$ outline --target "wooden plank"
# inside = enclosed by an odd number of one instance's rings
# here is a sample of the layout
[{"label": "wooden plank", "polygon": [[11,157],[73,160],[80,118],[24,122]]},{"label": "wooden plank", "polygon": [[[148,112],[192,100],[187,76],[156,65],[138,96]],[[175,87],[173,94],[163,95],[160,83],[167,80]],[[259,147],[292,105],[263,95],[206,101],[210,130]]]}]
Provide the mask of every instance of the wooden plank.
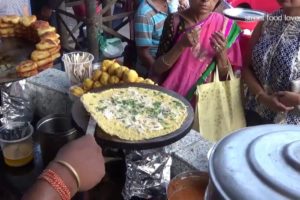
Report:
[{"label": "wooden plank", "polygon": [[78,17],[73,14],[61,9],[56,9],[55,11],[56,13],[64,15],[74,19],[78,21],[85,21],[85,18]]},{"label": "wooden plank", "polygon": [[119,38],[123,41],[129,42],[131,40],[129,39],[117,32],[111,28],[108,27],[104,25],[102,27],[103,31],[104,31],[114,36]]},{"label": "wooden plank", "polygon": [[82,48],[75,37],[72,32],[69,28],[66,23],[59,14],[58,17],[63,25],[64,25],[69,34],[76,44],[81,49]]},{"label": "wooden plank", "polygon": [[102,15],[106,13],[107,11],[111,11],[112,7],[117,1],[118,0],[104,0],[104,4],[103,2],[104,7],[100,12],[99,14]]},{"label": "wooden plank", "polygon": [[71,7],[83,4],[85,2],[82,0],[78,0],[76,1],[69,1],[65,3],[66,5],[66,7]]},{"label": "wooden plank", "polygon": [[118,14],[116,15],[110,16],[106,16],[102,18],[103,22],[112,21],[117,19],[121,19],[125,17],[129,17],[135,13],[132,11],[131,12],[127,12]]}]

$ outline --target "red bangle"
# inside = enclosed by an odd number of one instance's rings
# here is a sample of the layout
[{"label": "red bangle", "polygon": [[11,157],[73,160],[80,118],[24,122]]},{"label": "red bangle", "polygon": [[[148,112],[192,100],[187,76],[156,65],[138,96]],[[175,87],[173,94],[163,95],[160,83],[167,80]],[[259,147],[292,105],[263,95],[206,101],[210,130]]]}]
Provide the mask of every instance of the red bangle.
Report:
[{"label": "red bangle", "polygon": [[61,200],[69,200],[71,199],[71,195],[70,191],[67,187],[62,179],[55,172],[50,169],[47,169],[43,171],[43,172],[39,177],[39,179],[45,180],[47,182],[52,186],[59,195],[61,198]]}]

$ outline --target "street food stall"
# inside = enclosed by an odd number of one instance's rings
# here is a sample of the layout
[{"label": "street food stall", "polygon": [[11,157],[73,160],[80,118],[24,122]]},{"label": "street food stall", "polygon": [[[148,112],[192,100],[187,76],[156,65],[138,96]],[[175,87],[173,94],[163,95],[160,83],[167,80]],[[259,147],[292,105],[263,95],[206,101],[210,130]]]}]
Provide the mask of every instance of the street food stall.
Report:
[{"label": "street food stall", "polygon": [[[85,134],[93,135],[107,157],[107,177],[92,191],[74,198],[92,199],[95,189],[105,194],[116,195],[115,199],[167,199],[171,200],[192,199],[299,199],[299,139],[299,127],[271,125],[242,129],[226,137],[215,144],[206,140],[198,133],[192,130],[194,115],[193,108],[185,98],[156,84],[151,80],[140,77],[135,70],[131,69],[114,59],[98,61],[99,48],[96,42],[97,24],[94,1],[84,0],[88,12],[86,22],[89,45],[89,52],[74,52],[68,48],[68,40],[72,33],[63,22],[63,16],[60,20],[60,26],[65,26],[65,30],[59,34],[47,22],[37,21],[33,16],[17,18],[5,17],[0,18],[0,27],[6,26],[4,31],[0,32],[0,54],[1,116],[0,141],[2,152],[0,159],[0,183],[7,185],[8,191],[14,191],[18,198],[32,184],[45,166],[55,155],[59,148],[68,142]],[[61,98],[56,100],[50,84],[62,81],[66,81],[65,96],[73,105],[68,105],[70,113],[54,113],[55,107],[62,103]],[[37,91],[32,95],[36,98],[53,98],[55,102],[52,107],[46,101],[36,106],[27,96],[28,90],[25,86],[27,82],[44,81],[46,86],[37,90],[51,95],[39,96]],[[110,16],[102,16],[116,1],[107,2],[100,13],[101,28],[105,31],[119,36],[117,32],[102,23],[117,18]],[[66,71],[53,70],[55,60],[60,57],[61,48],[72,51],[61,56]],[[49,107],[50,113],[37,119],[33,117],[34,107]],[[112,176],[122,182],[117,186],[111,183],[102,187]],[[132,12],[130,11],[117,17],[131,16]],[[61,9],[55,11],[59,14],[69,15]],[[59,80],[55,79],[55,73],[62,74]],[[121,161],[121,167],[115,163],[109,161]],[[175,164],[178,171],[173,170]],[[99,199],[101,194],[93,198]]]}]

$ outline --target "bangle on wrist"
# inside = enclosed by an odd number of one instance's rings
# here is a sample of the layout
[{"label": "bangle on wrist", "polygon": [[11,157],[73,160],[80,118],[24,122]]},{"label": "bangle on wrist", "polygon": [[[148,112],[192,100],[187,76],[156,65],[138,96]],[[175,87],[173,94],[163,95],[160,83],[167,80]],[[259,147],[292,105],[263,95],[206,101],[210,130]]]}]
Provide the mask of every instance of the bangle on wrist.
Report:
[{"label": "bangle on wrist", "polygon": [[55,162],[67,168],[68,170],[72,175],[75,178],[77,186],[77,191],[79,191],[80,187],[80,178],[78,174],[74,168],[73,167],[73,166],[66,162],[61,160],[55,160]]},{"label": "bangle on wrist", "polygon": [[165,54],[164,56],[163,54],[162,59],[163,64],[164,64],[169,67],[173,64],[171,64],[166,62],[165,58]]},{"label": "bangle on wrist", "polygon": [[263,95],[264,93],[264,91],[262,91],[258,92],[255,96],[255,101],[258,102],[259,97]]},{"label": "bangle on wrist", "polygon": [[50,184],[53,189],[58,193],[61,199],[62,200],[70,200],[71,198],[71,194],[70,190],[66,185],[60,176],[55,172],[50,169],[45,169],[42,174],[37,178],[45,181],[49,184]]}]

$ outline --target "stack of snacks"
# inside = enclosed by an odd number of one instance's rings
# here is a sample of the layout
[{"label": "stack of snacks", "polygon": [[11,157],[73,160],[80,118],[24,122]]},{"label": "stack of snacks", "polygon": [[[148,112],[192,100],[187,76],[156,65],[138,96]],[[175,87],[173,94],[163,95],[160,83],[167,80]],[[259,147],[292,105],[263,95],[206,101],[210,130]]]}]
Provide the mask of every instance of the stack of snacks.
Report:
[{"label": "stack of snacks", "polygon": [[[17,73],[19,77],[28,77],[37,74],[36,71],[40,72],[53,66],[54,61],[61,56],[60,53],[61,48],[60,43],[59,36],[56,32],[55,27],[50,26],[48,22],[39,20],[37,20],[36,16],[27,16],[21,17],[13,15],[6,16],[0,17],[0,37],[18,37],[23,38],[36,43],[36,49],[31,54],[31,59],[20,63],[17,67]],[[26,70],[24,72],[24,64],[26,65],[25,69],[31,69],[29,74]]]}]

